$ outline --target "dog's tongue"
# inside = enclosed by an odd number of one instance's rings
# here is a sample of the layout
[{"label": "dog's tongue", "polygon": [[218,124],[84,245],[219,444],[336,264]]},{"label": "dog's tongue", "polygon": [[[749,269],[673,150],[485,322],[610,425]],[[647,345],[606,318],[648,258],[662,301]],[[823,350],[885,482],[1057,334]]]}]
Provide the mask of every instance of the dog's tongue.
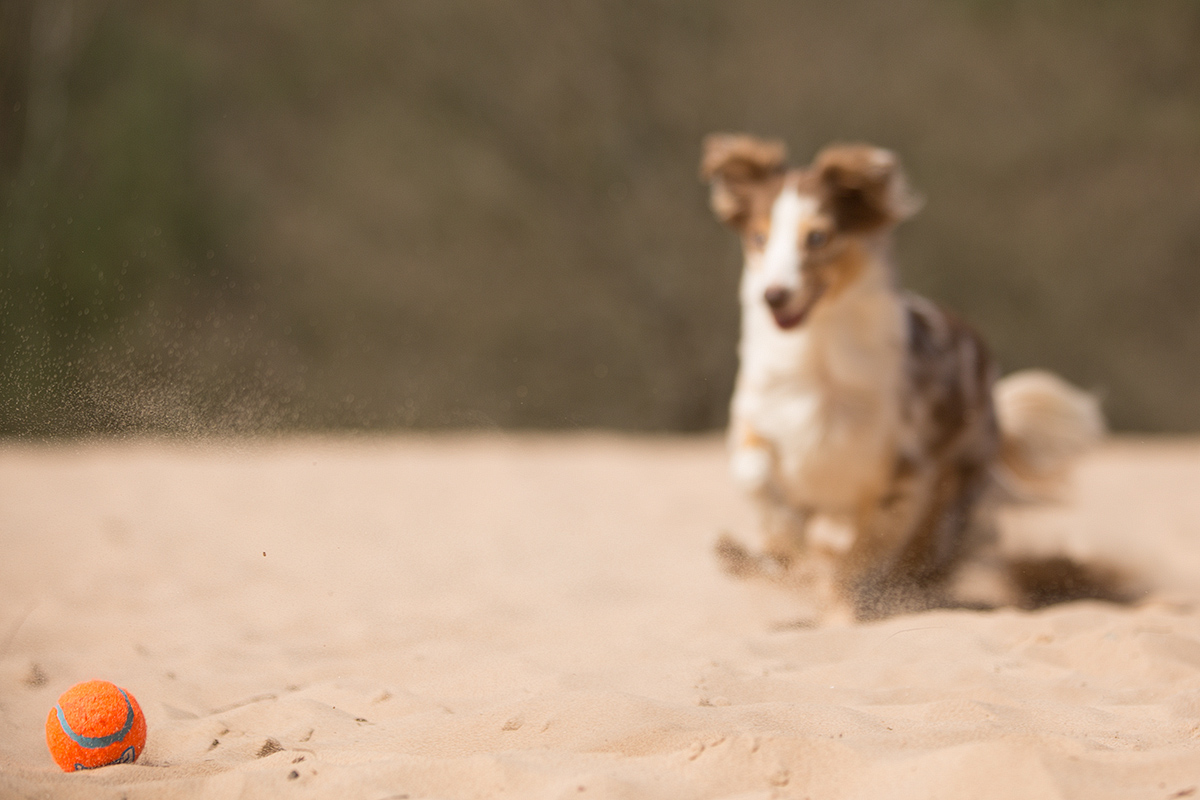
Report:
[{"label": "dog's tongue", "polygon": [[804,320],[809,310],[805,308],[798,311],[783,311],[773,312],[774,319],[778,327],[784,330],[788,330],[799,326]]}]

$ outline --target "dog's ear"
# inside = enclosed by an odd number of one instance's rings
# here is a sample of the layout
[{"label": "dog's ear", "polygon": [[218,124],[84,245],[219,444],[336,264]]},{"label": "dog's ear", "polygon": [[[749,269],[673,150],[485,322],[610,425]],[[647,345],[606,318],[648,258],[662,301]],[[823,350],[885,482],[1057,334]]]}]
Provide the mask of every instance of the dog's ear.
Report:
[{"label": "dog's ear", "polygon": [[838,229],[852,233],[863,232],[895,224],[913,215],[922,205],[921,199],[910,190],[896,156],[890,151],[866,145],[833,145],[822,150],[815,159],[813,167],[822,203],[833,217]]},{"label": "dog's ear", "polygon": [[782,141],[760,139],[748,135],[732,134],[711,134],[705,138],[700,173],[702,179],[711,185],[710,203],[715,215],[724,223],[735,228],[741,228],[749,219],[755,191],[764,184],[782,175],[786,167],[786,147]]}]

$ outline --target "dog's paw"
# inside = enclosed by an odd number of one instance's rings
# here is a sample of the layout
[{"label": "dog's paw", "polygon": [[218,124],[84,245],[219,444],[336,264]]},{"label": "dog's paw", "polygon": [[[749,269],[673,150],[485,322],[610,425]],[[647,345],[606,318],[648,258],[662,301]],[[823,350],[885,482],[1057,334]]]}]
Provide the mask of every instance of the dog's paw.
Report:
[{"label": "dog's paw", "polygon": [[744,447],[736,450],[731,456],[730,469],[734,480],[748,493],[755,494],[763,492],[766,488],[770,479],[772,464],[771,454],[767,449],[759,447]]},{"label": "dog's paw", "polygon": [[755,556],[742,544],[734,539],[727,533],[722,533],[713,549],[720,566],[724,572],[735,577],[744,577],[757,574],[760,568],[759,557]]},{"label": "dog's paw", "polygon": [[778,559],[766,554],[754,553],[727,533],[722,533],[715,546],[714,551],[721,569],[727,574],[739,578],[767,578],[777,580],[785,573],[786,566]]}]

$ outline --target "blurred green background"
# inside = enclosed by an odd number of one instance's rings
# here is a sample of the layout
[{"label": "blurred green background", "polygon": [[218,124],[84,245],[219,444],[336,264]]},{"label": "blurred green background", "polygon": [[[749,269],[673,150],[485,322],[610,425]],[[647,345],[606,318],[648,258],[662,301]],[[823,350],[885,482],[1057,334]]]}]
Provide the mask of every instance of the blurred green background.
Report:
[{"label": "blurred green background", "polygon": [[1001,2],[997,0],[849,0],[845,2],[606,0],[207,0],[0,0],[0,434],[34,436],[135,430],[248,432],[280,429],[514,427],[695,431],[723,426],[736,363],[738,243],[711,218],[696,172],[701,136],[717,129],[784,137],[798,163],[830,140],[865,140],[896,149],[928,205],[900,234],[899,255],[905,283],[974,320],[1008,369],[1044,365],[1101,394],[1118,430],[1200,430],[1200,4],[1192,0]]}]

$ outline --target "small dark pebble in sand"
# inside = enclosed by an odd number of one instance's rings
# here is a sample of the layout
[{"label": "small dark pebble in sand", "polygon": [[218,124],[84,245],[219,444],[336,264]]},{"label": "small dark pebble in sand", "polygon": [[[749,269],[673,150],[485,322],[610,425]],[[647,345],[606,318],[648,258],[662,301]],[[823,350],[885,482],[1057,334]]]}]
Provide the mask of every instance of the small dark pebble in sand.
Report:
[{"label": "small dark pebble in sand", "polygon": [[37,663],[31,665],[29,670],[22,682],[27,686],[33,688],[37,688],[43,686],[48,682],[48,678],[46,674]]},{"label": "small dark pebble in sand", "polygon": [[278,741],[272,738],[268,738],[260,748],[257,754],[257,758],[262,758],[283,750],[284,749]]}]

